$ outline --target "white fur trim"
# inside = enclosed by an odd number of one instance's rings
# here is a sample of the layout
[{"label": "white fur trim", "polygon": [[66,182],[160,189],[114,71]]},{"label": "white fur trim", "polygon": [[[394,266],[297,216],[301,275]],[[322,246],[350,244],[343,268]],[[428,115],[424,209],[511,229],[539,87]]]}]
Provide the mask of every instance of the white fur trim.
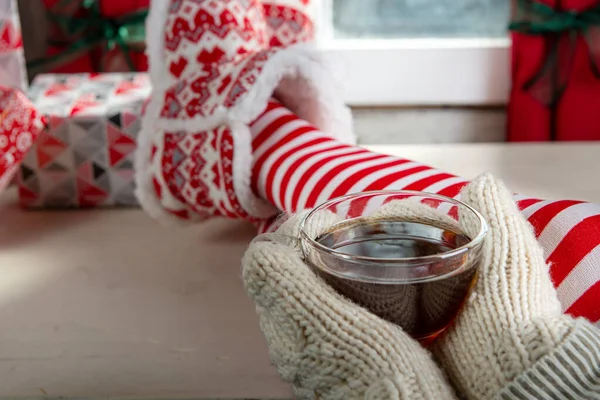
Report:
[{"label": "white fur trim", "polygon": [[[298,44],[274,53],[263,67],[255,83],[239,102],[229,109],[220,106],[211,116],[175,119],[161,118],[157,120],[158,126],[164,129],[195,131],[211,129],[229,121],[235,121],[248,124],[255,120],[263,111],[272,97],[276,97],[288,108],[301,118],[311,123],[322,131],[331,135],[344,143],[352,144],[356,143],[352,128],[352,117],[349,108],[345,106],[339,94],[339,85],[325,60],[314,47],[308,44]],[[163,97],[155,99],[162,104]]]},{"label": "white fur trim", "polygon": [[146,20],[146,52],[148,57],[150,78],[153,85],[148,105],[142,120],[141,130],[138,136],[135,158],[135,173],[136,189],[135,193],[142,207],[150,216],[167,225],[183,221],[166,211],[155,193],[152,181],[153,170],[151,170],[150,157],[154,135],[158,134],[157,129],[161,106],[163,99],[163,92],[157,83],[162,81],[169,75],[164,60],[164,28],[168,12],[169,2],[162,0],[152,0],[149,9],[149,14]]},{"label": "white fur trim", "polygon": [[298,44],[282,50],[275,53],[264,66],[254,85],[241,101],[236,104],[230,111],[230,118],[244,122],[249,123],[256,119],[265,108],[270,98],[275,96],[288,108],[301,118],[306,120],[320,129],[345,143],[356,143],[352,128],[352,117],[349,109],[344,104],[339,94],[340,90],[334,74],[329,69],[326,60],[314,46],[307,44]]},{"label": "white fur trim", "polygon": [[143,119],[142,118],[141,130],[137,140],[137,145],[135,157],[135,176],[136,186],[135,193],[142,207],[149,215],[165,225],[171,225],[177,222],[185,222],[165,210],[155,193],[152,181],[152,177],[154,173],[150,160],[153,135],[157,134],[155,125],[156,117],[160,111],[159,106],[155,99],[153,91]]},{"label": "white fur trim", "polygon": [[351,114],[339,95],[338,85],[324,58],[309,44],[298,44],[277,52],[268,60],[250,91],[232,109],[220,108],[211,116],[175,119],[161,118],[160,113],[164,99],[164,88],[168,86],[169,72],[166,67],[164,51],[164,28],[168,12],[168,3],[163,0],[152,0],[149,15],[146,22],[147,34],[147,48],[153,91],[142,124],[136,157],[136,193],[143,208],[152,216],[163,222],[179,220],[164,210],[154,192],[150,162],[150,153],[154,135],[163,135],[165,129],[195,132],[211,129],[228,122],[234,139],[234,189],[242,206],[250,214],[261,219],[275,214],[275,209],[263,200],[256,197],[249,186],[252,161],[250,134],[247,125],[257,118],[265,108],[270,98],[275,96],[288,108],[323,131],[346,143],[356,143],[352,130]]},{"label": "white fur trim", "polygon": [[145,26],[146,38],[146,53],[148,57],[150,78],[154,89],[161,91],[170,85],[168,78],[170,75],[165,62],[164,46],[165,46],[164,40],[166,19],[167,19],[170,2],[163,0],[152,0],[149,9],[149,14],[146,20]]}]

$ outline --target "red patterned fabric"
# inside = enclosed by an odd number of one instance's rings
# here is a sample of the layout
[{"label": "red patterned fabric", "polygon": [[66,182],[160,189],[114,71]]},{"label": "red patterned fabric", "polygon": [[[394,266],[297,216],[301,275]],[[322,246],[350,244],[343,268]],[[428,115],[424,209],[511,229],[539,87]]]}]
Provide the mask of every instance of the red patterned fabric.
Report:
[{"label": "red patterned fabric", "polygon": [[219,106],[229,108],[235,105],[256,81],[264,65],[276,51],[273,47],[289,46],[300,41],[308,41],[313,37],[312,23],[302,8],[293,8],[289,5],[263,4],[258,0],[241,1],[231,0],[197,2],[192,0],[179,0],[171,2],[165,28],[165,54],[169,72],[175,81],[166,92],[161,116],[175,118],[182,116],[191,117],[212,115]]},{"label": "red patterned fabric", "polygon": [[298,43],[312,41],[314,34],[314,25],[307,12],[303,7],[309,7],[309,0],[298,0],[289,2],[275,1],[263,1],[263,6],[269,33],[269,46],[284,47]]},{"label": "red patterned fabric", "polygon": [[[467,184],[467,180],[411,160],[374,153],[358,147],[341,143],[301,120],[280,104],[272,103],[266,111],[251,125],[254,153],[252,184],[256,193],[283,211],[294,212],[313,207],[332,198],[355,192],[370,190],[413,190],[430,192],[457,198],[462,187]],[[514,199],[534,229],[550,266],[550,273],[565,312],[575,316],[583,316],[600,326],[600,267],[600,205],[586,202],[566,200],[542,200],[517,194]],[[281,220],[261,221],[258,229],[265,231],[275,229]]]},{"label": "red patterned fabric", "polygon": [[153,0],[148,24],[156,27],[160,35],[148,37],[148,49],[152,61],[150,74],[154,89],[141,133],[141,144],[137,166],[138,197],[146,210],[157,218],[173,215],[185,220],[204,219],[211,216],[222,216],[255,220],[272,216],[277,210],[252,194],[250,187],[251,148],[248,124],[263,111],[274,92],[296,104],[296,111],[325,131],[334,132],[343,140],[352,141],[349,113],[337,95],[334,80],[316,52],[306,44],[314,35],[313,23],[309,13],[312,6],[310,0],[285,0],[271,1],[249,0],[172,0],[166,4],[161,0]]},{"label": "red patterned fabric", "polygon": [[0,53],[10,52],[18,49],[22,49],[23,45],[20,27],[17,20],[6,18],[2,23],[0,27]]},{"label": "red patterned fabric", "polygon": [[[242,207],[237,199],[233,185],[233,138],[230,130],[225,124],[209,132],[190,133],[186,132],[167,132],[165,136],[161,162],[164,180],[167,188],[179,202],[190,206],[183,212],[179,210],[171,210],[172,214],[189,219],[189,210],[193,211],[198,217],[205,218],[212,216],[253,219]],[[158,189],[158,195],[162,195],[162,189]]]},{"label": "red patterned fabric", "polygon": [[0,3],[0,86],[13,87],[23,90],[27,87],[27,79],[25,70],[22,37],[19,17],[16,0],[5,0]]},{"label": "red patterned fabric", "polygon": [[34,140],[42,131],[44,124],[41,116],[23,93],[17,90],[0,86],[0,192],[9,184],[11,178],[18,167],[20,162],[32,145]]}]

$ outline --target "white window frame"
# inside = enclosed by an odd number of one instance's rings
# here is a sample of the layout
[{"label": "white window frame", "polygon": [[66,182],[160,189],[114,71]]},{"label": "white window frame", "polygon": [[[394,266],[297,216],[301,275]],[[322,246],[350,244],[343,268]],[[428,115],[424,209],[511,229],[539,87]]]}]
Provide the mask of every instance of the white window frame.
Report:
[{"label": "white window frame", "polygon": [[510,42],[509,38],[489,39],[344,39],[335,38],[333,33],[332,0],[322,0],[317,20],[317,44],[337,61],[336,67],[343,77],[345,102],[353,106],[470,106],[501,105],[506,104],[510,86]]}]

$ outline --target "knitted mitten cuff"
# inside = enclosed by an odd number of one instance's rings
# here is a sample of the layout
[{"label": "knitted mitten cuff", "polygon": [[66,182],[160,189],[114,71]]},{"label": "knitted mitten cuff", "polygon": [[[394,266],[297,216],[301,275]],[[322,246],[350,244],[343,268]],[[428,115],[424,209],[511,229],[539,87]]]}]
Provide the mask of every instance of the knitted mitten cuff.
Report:
[{"label": "knitted mitten cuff", "polygon": [[577,400],[600,399],[600,331],[584,319],[575,320],[571,330],[563,340],[561,344],[542,357],[501,390],[495,399],[508,400],[528,400],[533,398],[542,400],[565,399]]},{"label": "knitted mitten cuff", "polygon": [[143,207],[154,217],[164,219],[174,215],[181,219],[201,219],[212,216],[223,216],[251,219],[266,218],[276,213],[275,208],[253,195],[250,185],[251,161],[251,140],[248,126],[266,107],[270,98],[275,96],[299,116],[346,142],[353,142],[350,114],[338,94],[337,85],[323,57],[306,43],[313,35],[313,25],[310,15],[312,5],[310,1],[285,1],[233,0],[211,1],[181,0],[175,1],[153,0],[147,24],[150,73],[153,89],[142,126],[136,163],[137,175],[137,194]]}]

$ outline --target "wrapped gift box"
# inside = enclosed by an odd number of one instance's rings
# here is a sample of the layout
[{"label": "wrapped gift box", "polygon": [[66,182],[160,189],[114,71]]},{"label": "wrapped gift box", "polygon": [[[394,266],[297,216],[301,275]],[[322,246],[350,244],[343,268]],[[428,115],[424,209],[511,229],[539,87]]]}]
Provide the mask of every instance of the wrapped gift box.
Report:
[{"label": "wrapped gift box", "polygon": [[27,83],[27,78],[25,68],[22,37],[16,0],[0,0],[0,85],[25,90]]},{"label": "wrapped gift box", "polygon": [[[600,66],[597,38],[600,31],[600,25],[597,21],[600,14],[600,0],[541,0],[531,1],[517,0],[512,27],[512,86],[507,113],[507,137],[509,141],[577,141],[600,140],[600,76],[595,69]],[[586,31],[578,30],[576,25],[585,20],[591,21]],[[563,30],[555,31],[557,25],[561,25]]]},{"label": "wrapped gift box", "polygon": [[150,0],[21,0],[21,5],[27,1],[27,10],[21,13],[28,71],[31,77],[41,73],[123,72],[136,71],[146,71],[148,66],[145,51],[145,22]]},{"label": "wrapped gift box", "polygon": [[31,208],[50,207],[59,208],[126,205],[135,205],[133,155],[136,145],[136,138],[140,128],[142,108],[150,92],[150,81],[145,73],[115,73],[111,74],[42,74],[35,78],[28,95],[38,110],[46,119],[46,127],[23,160],[19,176],[20,201],[23,206]]}]

